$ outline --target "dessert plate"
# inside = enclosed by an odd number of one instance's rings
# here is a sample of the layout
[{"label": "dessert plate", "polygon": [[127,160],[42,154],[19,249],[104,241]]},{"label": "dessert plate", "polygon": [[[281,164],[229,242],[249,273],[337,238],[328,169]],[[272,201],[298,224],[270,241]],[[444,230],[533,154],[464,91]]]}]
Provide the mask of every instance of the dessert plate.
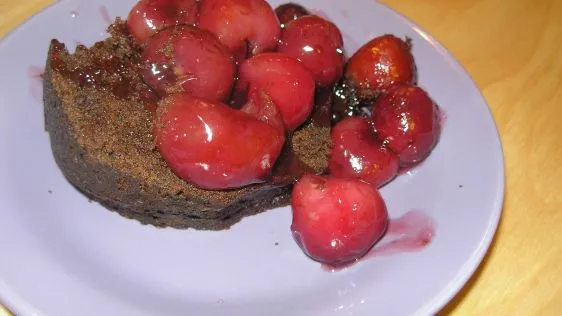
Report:
[{"label": "dessert plate", "polygon": [[[441,140],[430,157],[420,166],[402,175],[381,190],[392,218],[418,214],[431,219],[434,229],[432,242],[419,251],[386,252],[335,272],[327,271],[303,254],[292,239],[289,229],[291,219],[290,208],[280,208],[244,219],[228,231],[210,232],[153,228],[122,217],[85,198],[66,181],[53,160],[47,135],[44,130],[40,75],[50,39],[57,38],[71,46],[76,43],[89,45],[105,37],[105,27],[117,16],[126,16],[134,1],[91,0],[77,1],[66,0],[57,3],[30,19],[0,42],[0,142],[3,148],[0,159],[0,301],[18,315],[420,315],[429,315],[436,312],[457,293],[480,263],[492,240],[501,214],[504,191],[504,170],[502,149],[495,124],[488,108],[478,89],[456,60],[428,34],[390,9],[370,0],[355,0],[352,5],[340,0],[302,0],[301,4],[334,21],[343,31],[348,55],[372,37],[386,33],[411,37],[418,68],[420,85],[428,91],[446,114]],[[273,7],[282,2],[271,0]]]}]

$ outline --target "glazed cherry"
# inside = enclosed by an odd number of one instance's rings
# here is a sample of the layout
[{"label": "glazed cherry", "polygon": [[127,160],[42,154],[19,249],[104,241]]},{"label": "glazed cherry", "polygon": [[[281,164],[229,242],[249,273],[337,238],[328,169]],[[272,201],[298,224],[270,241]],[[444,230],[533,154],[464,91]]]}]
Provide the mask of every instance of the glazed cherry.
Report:
[{"label": "glazed cherry", "polygon": [[310,15],[301,17],[286,24],[281,36],[278,51],[296,58],[304,64],[313,74],[317,83],[321,86],[331,86],[341,77],[343,70],[344,60],[342,35],[336,25],[324,19],[317,16]]},{"label": "glazed cherry", "polygon": [[328,168],[330,174],[337,177],[350,178],[359,178],[379,188],[394,178],[398,172],[399,166],[398,156],[393,152],[384,146],[382,141],[377,136],[373,126],[369,119],[362,117],[352,117],[344,120],[335,125],[331,132],[332,148],[329,160]]},{"label": "glazed cherry", "polygon": [[282,28],[284,28],[287,23],[293,20],[295,20],[303,16],[311,14],[304,8],[300,5],[293,3],[285,3],[275,8],[275,12],[277,16]]},{"label": "glazed cherry", "polygon": [[306,174],[293,186],[291,202],[293,216],[291,228],[294,239],[305,254],[317,261],[333,266],[337,266],[352,262],[364,256],[384,234],[388,224],[388,216],[385,203],[377,190],[372,185],[357,179],[336,178]]},{"label": "glazed cherry", "polygon": [[230,94],[234,80],[235,68],[235,63],[231,54],[216,38],[212,33],[193,26],[182,25],[160,31],[148,41],[142,55],[144,62],[143,79],[162,96],[175,92],[188,92],[196,96],[221,101],[227,98]]},{"label": "glazed cherry", "polygon": [[153,35],[158,31],[167,27],[182,24],[194,24],[198,16],[198,9],[197,0],[141,0],[133,7],[128,16],[127,21],[128,29],[137,44],[142,45]]},{"label": "glazed cherry", "polygon": [[269,174],[284,144],[284,132],[242,111],[236,110],[224,104],[193,96],[186,93],[176,93],[168,96],[159,103],[156,115],[154,130],[157,147],[170,168],[181,178],[194,185],[206,189],[225,189],[242,187],[249,184],[262,182]]},{"label": "glazed cherry", "polygon": [[355,86],[358,90],[359,97],[364,98],[368,98],[375,97],[382,92],[394,84],[403,83],[411,84],[415,82],[416,70],[414,59],[411,53],[409,44],[399,38],[392,35],[385,35],[373,39],[361,47],[349,60],[346,67],[345,76],[349,82]]},{"label": "glazed cherry", "polygon": [[238,60],[242,60],[247,57],[255,55],[262,52],[271,51],[276,49],[281,29],[275,13],[269,4],[264,0],[205,0],[200,2],[200,11],[199,26],[210,31],[215,34],[218,38],[235,56]]},{"label": "glazed cherry", "polygon": [[312,111],[313,107],[315,87],[315,83],[312,75],[301,62],[294,58],[281,53],[274,52],[259,54],[242,62],[239,67],[239,79],[235,87],[235,95],[244,95],[252,89],[258,89],[267,93],[278,107],[283,119],[286,129],[293,129],[299,126],[308,118]]},{"label": "glazed cherry", "polygon": [[248,93],[246,103],[240,110],[252,116],[261,121],[265,122],[278,129],[281,133],[285,133],[285,127],[282,116],[277,105],[273,101],[269,95],[264,91],[253,87]]},{"label": "glazed cherry", "polygon": [[439,111],[437,106],[426,92],[421,87],[410,85],[396,85],[381,95],[373,105],[374,110],[372,114],[373,121],[378,134],[399,157],[401,165],[406,166],[420,162],[428,156],[438,140],[440,129]]}]

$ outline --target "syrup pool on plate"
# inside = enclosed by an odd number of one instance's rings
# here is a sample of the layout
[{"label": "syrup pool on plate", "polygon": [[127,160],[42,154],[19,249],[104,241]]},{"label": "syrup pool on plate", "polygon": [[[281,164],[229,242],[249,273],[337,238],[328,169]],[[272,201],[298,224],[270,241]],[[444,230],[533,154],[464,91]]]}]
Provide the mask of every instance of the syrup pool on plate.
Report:
[{"label": "syrup pool on plate", "polygon": [[411,252],[417,252],[426,248],[431,242],[435,236],[435,224],[433,218],[421,211],[417,210],[412,210],[397,218],[391,219],[385,235],[381,241],[376,245],[364,256],[353,263],[342,266],[335,267],[327,264],[322,264],[322,269],[329,272],[335,272],[351,266],[359,262],[372,259],[378,257]]}]

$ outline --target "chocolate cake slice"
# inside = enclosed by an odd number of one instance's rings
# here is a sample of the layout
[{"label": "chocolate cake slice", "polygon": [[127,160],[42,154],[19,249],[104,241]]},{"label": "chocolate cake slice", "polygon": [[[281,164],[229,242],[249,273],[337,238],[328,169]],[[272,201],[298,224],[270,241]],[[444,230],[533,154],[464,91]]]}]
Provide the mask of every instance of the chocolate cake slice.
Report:
[{"label": "chocolate cake slice", "polygon": [[238,189],[219,191],[199,189],[177,177],[167,165],[154,145],[152,135],[152,113],[149,109],[157,103],[157,97],[143,81],[139,72],[140,48],[134,44],[123,21],[118,18],[108,29],[108,38],[89,47],[78,46],[74,54],[69,53],[63,44],[53,39],[49,48],[44,79],[44,109],[46,130],[49,134],[53,154],[57,164],[68,181],[86,196],[125,217],[159,227],[189,228],[211,230],[226,229],[243,217],[288,204],[292,183],[305,172],[322,173],[326,167],[330,143],[329,132],[330,103],[328,99],[323,100],[316,108],[312,118],[290,136],[270,178],[265,183],[251,185]]}]

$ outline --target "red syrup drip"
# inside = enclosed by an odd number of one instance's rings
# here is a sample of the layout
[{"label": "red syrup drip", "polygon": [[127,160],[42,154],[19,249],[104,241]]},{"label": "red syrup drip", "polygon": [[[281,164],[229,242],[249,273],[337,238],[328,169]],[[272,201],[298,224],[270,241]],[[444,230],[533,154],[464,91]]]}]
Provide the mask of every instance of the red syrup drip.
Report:
[{"label": "red syrup drip", "polygon": [[108,24],[112,24],[113,22],[113,21],[106,6],[105,5],[101,5],[99,9],[99,11],[104,22]]},{"label": "red syrup drip", "polygon": [[433,219],[422,211],[412,210],[398,218],[390,220],[389,225],[384,237],[365,255],[354,262],[341,266],[336,267],[326,264],[322,264],[322,270],[329,272],[336,272],[351,266],[358,262],[378,257],[410,252],[417,252],[422,250],[430,244],[435,235],[435,224]]},{"label": "red syrup drip", "polygon": [[30,80],[29,83],[30,94],[36,101],[41,102],[42,98],[42,84],[44,73],[44,69],[40,67],[34,66],[30,66],[28,69],[27,74]]},{"label": "red syrup drip", "polygon": [[43,79],[44,71],[43,67],[31,66],[28,69],[28,75],[31,79],[35,80],[40,81]]}]

